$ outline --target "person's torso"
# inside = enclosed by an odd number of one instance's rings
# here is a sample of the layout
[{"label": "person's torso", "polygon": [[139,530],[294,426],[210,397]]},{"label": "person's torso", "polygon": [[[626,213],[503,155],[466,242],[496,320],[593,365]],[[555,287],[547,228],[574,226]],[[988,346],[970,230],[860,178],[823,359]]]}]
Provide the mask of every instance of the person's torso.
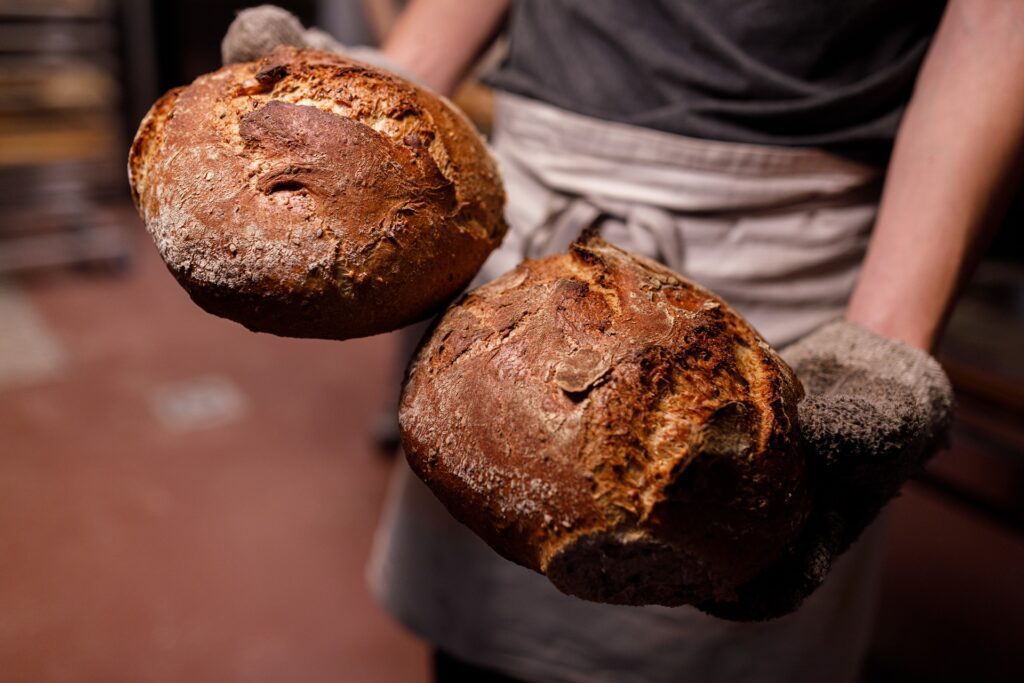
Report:
[{"label": "person's torso", "polygon": [[[497,97],[493,143],[508,195],[509,233],[481,270],[477,282],[489,281],[523,260],[561,251],[583,228],[598,228],[606,239],[637,254],[657,259],[719,293],[779,348],[840,314],[856,279],[875,213],[879,170],[816,150],[777,148],[694,139],[584,116],[503,92]],[[545,577],[505,560],[452,518],[405,464],[398,464],[369,568],[373,590],[385,608],[408,628],[457,658],[534,683],[673,683],[684,679],[712,682],[854,681],[869,638],[881,537],[877,527],[843,557],[822,587],[795,613],[774,621],[744,624],[714,619],[691,608],[633,607],[590,603],[560,593]]]},{"label": "person's torso", "polygon": [[885,160],[918,71],[945,4],[943,0],[815,0],[517,0],[510,19],[510,50],[503,64],[488,79],[495,87],[587,115],[704,139],[772,145],[820,147],[850,157],[877,163]]}]

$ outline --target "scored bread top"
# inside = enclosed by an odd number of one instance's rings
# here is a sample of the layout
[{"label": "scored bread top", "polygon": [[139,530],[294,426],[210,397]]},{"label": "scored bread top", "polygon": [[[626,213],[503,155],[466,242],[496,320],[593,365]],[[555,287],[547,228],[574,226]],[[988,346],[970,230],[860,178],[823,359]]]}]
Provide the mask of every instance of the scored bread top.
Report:
[{"label": "scored bread top", "polygon": [[428,315],[464,288],[506,231],[502,216],[504,196],[496,164],[472,125],[444,99],[391,74],[332,53],[280,47],[258,62],[230,65],[165,94],[144,118],[129,155],[129,176],[134,199],[169,269],[202,307],[256,329],[294,336],[345,338],[390,330]]},{"label": "scored bread top", "polygon": [[803,390],[789,368],[740,316],[715,296],[653,261],[631,255],[588,234],[563,254],[525,263],[451,306],[418,352],[410,368],[400,410],[403,444],[412,467],[455,515],[505,557],[546,574],[564,591],[603,602],[678,604],[731,596],[733,589],[769,565],[798,532],[806,516],[809,496],[803,482],[804,462],[798,448],[796,407]]}]

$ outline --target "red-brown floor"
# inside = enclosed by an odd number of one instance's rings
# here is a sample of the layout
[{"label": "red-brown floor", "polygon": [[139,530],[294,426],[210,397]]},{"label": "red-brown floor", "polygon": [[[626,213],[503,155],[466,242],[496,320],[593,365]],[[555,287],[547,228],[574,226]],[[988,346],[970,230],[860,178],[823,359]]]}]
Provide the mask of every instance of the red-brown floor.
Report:
[{"label": "red-brown floor", "polygon": [[890,506],[887,551],[883,566],[883,580],[868,677],[870,683],[902,683],[906,681],[954,682],[975,681],[1012,683],[1024,680],[1024,590],[1020,589],[1024,571],[1024,542],[1019,536],[966,511],[916,484],[909,484],[902,497]]},{"label": "red-brown floor", "polygon": [[[385,337],[342,343],[282,339],[253,333],[199,311],[165,271],[149,241],[140,232],[138,258],[127,274],[48,274],[21,286],[66,353],[65,367],[52,378],[0,392],[0,681],[206,682],[221,681],[385,682],[426,680],[426,648],[391,621],[370,598],[362,574],[390,465],[373,453],[366,431],[384,400],[393,340]],[[183,423],[161,419],[158,404],[167,395],[185,402]],[[220,424],[202,425],[203,399],[222,413]]]}]

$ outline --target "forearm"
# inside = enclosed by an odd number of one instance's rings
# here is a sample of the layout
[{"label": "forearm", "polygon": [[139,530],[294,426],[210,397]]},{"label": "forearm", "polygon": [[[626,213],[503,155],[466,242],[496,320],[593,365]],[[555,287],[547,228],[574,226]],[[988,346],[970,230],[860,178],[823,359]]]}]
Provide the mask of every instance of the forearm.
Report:
[{"label": "forearm", "polygon": [[445,95],[451,94],[475,59],[493,38],[510,4],[509,0],[413,0],[401,15],[382,46],[382,51],[389,60],[409,71],[421,82]]},{"label": "forearm", "polygon": [[847,318],[876,332],[930,350],[938,336],[967,261],[988,227],[1002,216],[1021,154],[1024,126],[1024,3],[1013,0],[952,0],[923,66],[914,94],[898,134],[877,221],[864,266],[847,311]]}]

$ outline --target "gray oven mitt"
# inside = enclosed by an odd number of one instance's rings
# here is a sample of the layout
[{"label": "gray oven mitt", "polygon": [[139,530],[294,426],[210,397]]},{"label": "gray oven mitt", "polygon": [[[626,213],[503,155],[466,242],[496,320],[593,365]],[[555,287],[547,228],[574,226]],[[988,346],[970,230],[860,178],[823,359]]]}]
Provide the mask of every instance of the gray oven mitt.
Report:
[{"label": "gray oven mitt", "polygon": [[273,5],[261,5],[240,11],[230,26],[222,41],[221,48],[223,64],[252,61],[262,57],[280,45],[310,48],[343,54],[357,60],[392,72],[410,80],[414,80],[406,71],[391,62],[377,49],[367,46],[347,46],[340,43],[327,33],[317,28],[304,28],[296,16],[284,9]]},{"label": "gray oven mitt", "polygon": [[890,499],[896,496],[903,482],[918,470],[945,442],[952,415],[953,391],[939,363],[929,353],[883,337],[853,323],[839,321],[828,324],[781,351],[804,385],[806,396],[798,410],[810,481],[816,489],[813,508],[802,535],[772,567],[739,589],[737,601],[702,604],[697,607],[710,614],[732,620],[765,620],[792,612],[823,582],[834,561],[847,550]]}]

